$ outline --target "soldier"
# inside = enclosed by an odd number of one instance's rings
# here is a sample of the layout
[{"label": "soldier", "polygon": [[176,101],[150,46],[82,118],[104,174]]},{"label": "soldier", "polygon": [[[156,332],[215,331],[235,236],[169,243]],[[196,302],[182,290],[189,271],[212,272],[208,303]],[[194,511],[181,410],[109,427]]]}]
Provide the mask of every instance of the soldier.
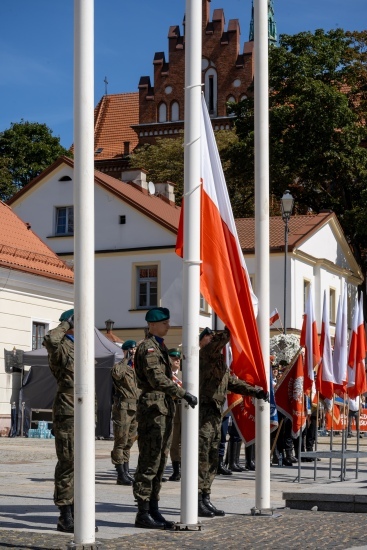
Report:
[{"label": "soldier", "polygon": [[[168,479],[171,481],[181,481],[181,470],[180,472],[181,464],[181,399],[176,399],[176,409],[173,424],[173,428],[172,441],[170,451],[170,455],[172,463],[173,473]],[[180,350],[176,348],[168,349],[168,352],[170,359],[172,371],[173,381],[182,387],[182,374],[180,370],[180,366],[181,354]]]},{"label": "soldier", "polygon": [[[269,400],[269,394],[262,389],[258,389],[230,374],[223,355],[222,350],[229,341],[230,337],[230,331],[226,327],[223,332],[214,333],[208,329],[204,329],[199,338],[201,342],[199,356],[199,486],[199,494],[198,513],[199,517],[225,516],[225,512],[216,508],[210,501],[211,486],[217,472],[218,462],[218,448],[221,431],[221,415],[223,403],[225,402],[227,391],[232,391],[238,394],[254,396],[258,399]],[[204,336],[206,341],[204,345],[202,343]]]},{"label": "soldier", "polygon": [[129,472],[129,468],[130,450],[136,438],[137,430],[136,412],[137,408],[137,401],[139,393],[134,366],[134,357],[136,349],[136,342],[132,340],[126,340],[122,346],[124,353],[124,359],[118,363],[114,365],[111,372],[114,389],[114,401],[112,409],[112,414],[114,437],[114,445],[111,455],[111,459],[117,471],[117,484],[131,486],[134,479]]},{"label": "soldier", "polygon": [[141,393],[138,402],[137,412],[139,457],[133,485],[133,492],[138,504],[138,511],[135,522],[136,527],[156,529],[172,528],[173,522],[166,521],[159,511],[158,504],[162,478],[171,442],[173,418],[175,410],[174,397],[185,399],[193,409],[197,403],[197,398],[189,393],[183,388],[173,382],[172,377],[172,372],[167,349],[163,339],[170,327],[169,323],[170,313],[167,308],[156,307],[149,310],[145,317],[148,324],[148,334],[145,340],[138,345],[135,357],[135,366],[138,383]]}]

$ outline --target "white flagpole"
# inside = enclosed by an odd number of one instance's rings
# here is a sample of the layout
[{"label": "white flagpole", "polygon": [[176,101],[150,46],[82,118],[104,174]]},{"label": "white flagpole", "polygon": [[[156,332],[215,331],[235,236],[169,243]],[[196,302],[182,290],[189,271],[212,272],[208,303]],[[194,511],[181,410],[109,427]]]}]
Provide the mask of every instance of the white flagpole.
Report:
[{"label": "white flagpole", "polygon": [[[200,172],[201,156],[200,152],[201,90],[202,14],[202,0],[186,0],[185,37],[185,125],[184,136],[185,140],[184,163],[184,253],[183,276],[183,387],[198,398],[199,390],[199,348],[198,344],[199,326],[200,276]],[[181,523],[195,525],[198,519],[198,406],[193,409],[182,404],[182,447],[181,451],[182,471],[181,494]]]},{"label": "white flagpole", "polygon": [[[255,260],[257,278],[256,291],[259,301],[259,312],[257,320],[261,346],[269,384],[269,357],[270,353],[269,332],[269,190],[269,126],[268,103],[268,0],[254,0],[254,41],[255,69],[254,74],[255,104]],[[256,466],[255,507],[259,510],[270,509],[270,463],[269,459],[270,439],[270,404],[256,399]]]},{"label": "white flagpole", "polygon": [[95,380],[94,319],[94,94],[94,0],[74,0],[74,188],[74,210],[75,214],[74,233],[75,285],[75,378],[74,383],[75,447],[74,468],[75,472],[74,487],[75,516],[74,539],[75,545],[93,545],[95,541]]}]

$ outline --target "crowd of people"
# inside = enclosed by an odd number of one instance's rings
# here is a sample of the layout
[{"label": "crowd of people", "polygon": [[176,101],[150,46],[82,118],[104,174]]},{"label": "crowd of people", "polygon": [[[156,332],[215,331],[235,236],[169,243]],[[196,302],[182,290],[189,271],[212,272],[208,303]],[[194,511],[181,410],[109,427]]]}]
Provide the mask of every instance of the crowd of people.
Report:
[{"label": "crowd of people", "polygon": [[[228,391],[269,401],[268,391],[250,385],[232,374],[226,364],[222,350],[229,341],[231,332],[226,328],[222,331],[214,332],[206,327],[199,337],[199,396],[194,396],[183,387],[180,369],[181,354],[178,348],[167,349],[163,341],[170,327],[170,313],[167,308],[157,307],[149,310],[145,318],[148,326],[147,337],[139,343],[129,339],[123,343],[124,358],[114,366],[111,372],[114,390],[112,412],[114,440],[111,458],[117,473],[117,484],[132,486],[133,494],[138,508],[135,523],[137,527],[156,529],[170,529],[174,524],[163,517],[159,509],[160,494],[168,455],[171,456],[173,472],[169,479],[173,481],[180,481],[181,447],[181,400],[188,407],[195,408],[199,401],[199,438],[198,505],[199,517],[224,516],[225,512],[216,508],[211,501],[211,488],[215,475],[243,470],[239,463],[241,439],[234,426],[230,426],[228,447],[225,455],[225,442],[228,424],[221,418]],[[74,526],[74,310],[68,310],[61,315],[58,327],[49,331],[43,340],[48,353],[50,368],[57,381],[57,392],[53,406],[53,425],[57,458],[54,501],[60,512],[56,530],[73,533]],[[131,475],[129,466],[130,450],[137,437],[139,455],[135,474]],[[254,469],[253,456],[246,451],[247,469]]]}]

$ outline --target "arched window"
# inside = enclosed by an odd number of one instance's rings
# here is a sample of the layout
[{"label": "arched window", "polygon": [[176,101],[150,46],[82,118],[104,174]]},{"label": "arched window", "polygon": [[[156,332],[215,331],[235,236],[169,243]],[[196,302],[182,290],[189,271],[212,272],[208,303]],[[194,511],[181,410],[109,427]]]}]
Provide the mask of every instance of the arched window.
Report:
[{"label": "arched window", "polygon": [[178,121],[179,119],[179,105],[176,101],[171,104],[171,121]]},{"label": "arched window", "polygon": [[227,103],[236,103],[236,101],[234,97],[233,96],[229,96],[227,100]]},{"label": "arched window", "polygon": [[212,67],[206,71],[205,76],[205,98],[208,109],[210,115],[215,116],[217,115],[217,71]]},{"label": "arched window", "polygon": [[166,122],[167,120],[167,107],[165,103],[161,103],[159,106],[158,111],[158,122]]}]

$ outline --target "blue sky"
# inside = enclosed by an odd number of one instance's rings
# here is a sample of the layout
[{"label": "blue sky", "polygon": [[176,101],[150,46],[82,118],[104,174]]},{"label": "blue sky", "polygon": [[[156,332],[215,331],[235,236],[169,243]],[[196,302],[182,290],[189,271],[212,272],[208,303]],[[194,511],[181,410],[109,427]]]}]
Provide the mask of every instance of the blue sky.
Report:
[{"label": "blue sky", "polygon": [[[1,0],[0,34],[0,95],[2,102],[0,117],[0,131],[9,128],[11,123],[23,120],[47,124],[55,136],[59,136],[64,147],[69,147],[73,140],[73,0]],[[167,51],[167,34],[170,25],[182,24],[186,0],[95,0],[95,105],[105,92],[104,80],[107,75],[109,93],[135,92],[141,75],[148,75],[152,78],[152,62],[155,51]],[[274,0],[278,34],[293,34],[303,31],[321,28],[327,30],[338,27],[348,30],[364,30],[367,26],[367,0]],[[248,36],[251,11],[251,0],[211,0],[211,9],[224,8],[226,21],[237,17],[240,21],[242,47]]]}]

